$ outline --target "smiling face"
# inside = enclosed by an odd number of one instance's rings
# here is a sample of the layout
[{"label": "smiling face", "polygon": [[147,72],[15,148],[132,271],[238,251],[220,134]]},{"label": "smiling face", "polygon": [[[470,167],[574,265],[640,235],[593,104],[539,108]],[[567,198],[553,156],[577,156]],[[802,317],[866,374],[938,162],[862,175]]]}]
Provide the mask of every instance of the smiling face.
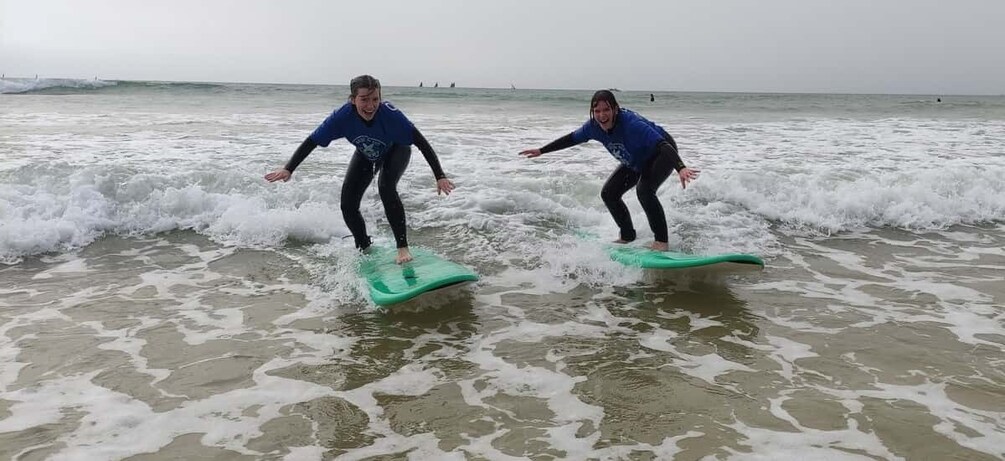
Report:
[{"label": "smiling face", "polygon": [[379,88],[361,88],[352,96],[351,101],[355,107],[357,112],[364,120],[368,121],[372,120],[376,113],[381,101],[380,89]]},{"label": "smiling face", "polygon": [[360,117],[368,122],[373,119],[379,107],[381,101],[380,84],[379,80],[369,75],[361,75],[350,80],[350,92],[349,101],[355,108]]},{"label": "smiling face", "polygon": [[604,131],[610,131],[614,127],[619,111],[619,106],[613,93],[608,90],[599,90],[592,96],[590,105],[591,111],[591,116],[600,126]]},{"label": "smiling face", "polygon": [[616,115],[616,110],[606,101],[599,101],[592,107],[592,118],[605,130],[609,130],[613,128]]}]

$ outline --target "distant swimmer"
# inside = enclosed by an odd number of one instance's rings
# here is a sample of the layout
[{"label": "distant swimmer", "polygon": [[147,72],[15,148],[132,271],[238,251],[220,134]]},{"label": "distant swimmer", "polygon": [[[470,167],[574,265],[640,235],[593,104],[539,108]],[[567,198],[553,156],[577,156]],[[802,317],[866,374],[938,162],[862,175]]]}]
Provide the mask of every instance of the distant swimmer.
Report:
[{"label": "distant swimmer", "polygon": [[651,93],[650,96],[650,102],[654,102],[655,100],[654,94]]},{"label": "distant swimmer", "polygon": [[302,142],[285,166],[264,176],[268,182],[287,181],[302,161],[318,146],[327,147],[333,140],[344,138],[356,147],[347,167],[340,197],[342,215],[355,241],[356,248],[362,251],[370,247],[372,242],[366,231],[366,225],[359,208],[365,191],[377,175],[379,195],[397,246],[396,262],[400,264],[412,260],[406,236],[405,211],[397,190],[397,185],[409,163],[412,145],[417,146],[434,173],[437,193],[449,194],[455,187],[443,172],[437,156],[426,139],[403,113],[389,102],[381,101],[381,88],[378,80],[368,74],[351,79],[349,101],[335,110]]},{"label": "distant swimmer", "polygon": [[941,103],[941,98],[937,98],[937,102]]},{"label": "distant swimmer", "polygon": [[620,163],[602,187],[601,197],[619,228],[620,234],[615,243],[627,243],[636,239],[636,234],[629,211],[621,197],[632,187],[636,187],[637,196],[646,215],[655,240],[649,248],[659,251],[668,251],[668,229],[664,210],[657,196],[657,190],[673,171],[677,170],[682,188],[698,177],[699,171],[687,168],[679,156],[676,142],[663,128],[630,110],[620,108],[613,93],[608,90],[599,90],[594,94],[590,103],[591,118],[578,129],[540,148],[524,150],[519,155],[531,158],[577,145],[592,140],[601,142]]}]

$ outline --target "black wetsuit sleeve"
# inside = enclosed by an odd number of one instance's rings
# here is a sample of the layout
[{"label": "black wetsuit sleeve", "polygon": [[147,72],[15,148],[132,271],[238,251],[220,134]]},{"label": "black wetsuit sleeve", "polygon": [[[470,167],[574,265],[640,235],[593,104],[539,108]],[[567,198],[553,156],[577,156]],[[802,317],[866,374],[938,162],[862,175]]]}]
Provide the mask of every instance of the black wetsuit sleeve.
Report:
[{"label": "black wetsuit sleeve", "polygon": [[542,154],[556,151],[568,148],[576,145],[577,144],[573,139],[573,133],[569,133],[569,134],[555,140],[541,148],[540,150]]},{"label": "black wetsuit sleeve", "polygon": [[284,168],[291,173],[296,169],[299,165],[318,145],[308,136],[297,149]]},{"label": "black wetsuit sleeve", "polygon": [[413,127],[413,138],[414,144],[420,151],[431,168],[437,180],[447,178],[440,164],[437,156],[427,140],[418,129]]},{"label": "black wetsuit sleeve", "polygon": [[678,172],[686,167],[679,155],[676,145],[667,141],[661,141],[657,146],[658,151],[657,155],[663,154],[671,156],[673,168]]}]

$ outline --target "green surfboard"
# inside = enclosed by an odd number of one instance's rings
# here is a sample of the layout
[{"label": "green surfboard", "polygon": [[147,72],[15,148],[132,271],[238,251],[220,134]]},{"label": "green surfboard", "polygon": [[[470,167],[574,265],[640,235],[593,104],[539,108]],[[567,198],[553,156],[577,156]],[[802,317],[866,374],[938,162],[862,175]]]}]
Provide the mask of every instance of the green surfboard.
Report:
[{"label": "green surfboard", "polygon": [[450,286],[477,281],[478,275],[466,267],[442,258],[428,251],[412,248],[413,260],[400,265],[395,263],[396,249],[372,247],[371,251],[361,259],[357,272],[367,281],[372,301],[380,307],[404,302],[426,293]]},{"label": "green surfboard", "polygon": [[656,251],[650,249],[624,245],[613,245],[606,248],[612,259],[625,265],[647,269],[682,269],[704,267],[740,265],[744,268],[763,268],[764,262],[757,256],[746,254],[690,255],[681,253]]}]

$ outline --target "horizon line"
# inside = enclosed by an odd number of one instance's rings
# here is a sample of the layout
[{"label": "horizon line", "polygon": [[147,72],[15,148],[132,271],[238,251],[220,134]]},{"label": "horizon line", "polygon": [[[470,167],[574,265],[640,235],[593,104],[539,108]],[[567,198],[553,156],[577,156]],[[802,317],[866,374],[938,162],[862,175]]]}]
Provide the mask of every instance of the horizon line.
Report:
[{"label": "horizon line", "polygon": [[[813,95],[858,95],[862,96],[877,95],[900,96],[989,96],[998,97],[1005,96],[1005,92],[999,93],[951,93],[905,92],[885,93],[879,92],[835,91],[818,90],[812,91],[794,91],[790,92],[773,90],[707,90],[685,89],[677,90],[655,89],[623,89],[615,87],[600,88],[627,92],[696,93],[745,94]],[[324,86],[331,87],[348,86],[348,84],[332,83],[300,83],[257,81],[201,80],[164,80],[134,79],[102,79],[97,76],[90,78],[60,77],[44,77],[40,75],[36,77],[8,77],[4,73],[2,79],[31,80],[61,80],[119,82],[185,83],[208,84],[236,84],[259,85],[304,86]],[[435,90],[465,89],[551,91],[596,91],[596,88],[561,88],[468,86],[460,86],[450,87],[446,85],[441,87],[425,86],[421,88]],[[393,88],[419,88],[417,84],[409,85],[393,84],[389,85],[382,83],[382,87]]]}]

